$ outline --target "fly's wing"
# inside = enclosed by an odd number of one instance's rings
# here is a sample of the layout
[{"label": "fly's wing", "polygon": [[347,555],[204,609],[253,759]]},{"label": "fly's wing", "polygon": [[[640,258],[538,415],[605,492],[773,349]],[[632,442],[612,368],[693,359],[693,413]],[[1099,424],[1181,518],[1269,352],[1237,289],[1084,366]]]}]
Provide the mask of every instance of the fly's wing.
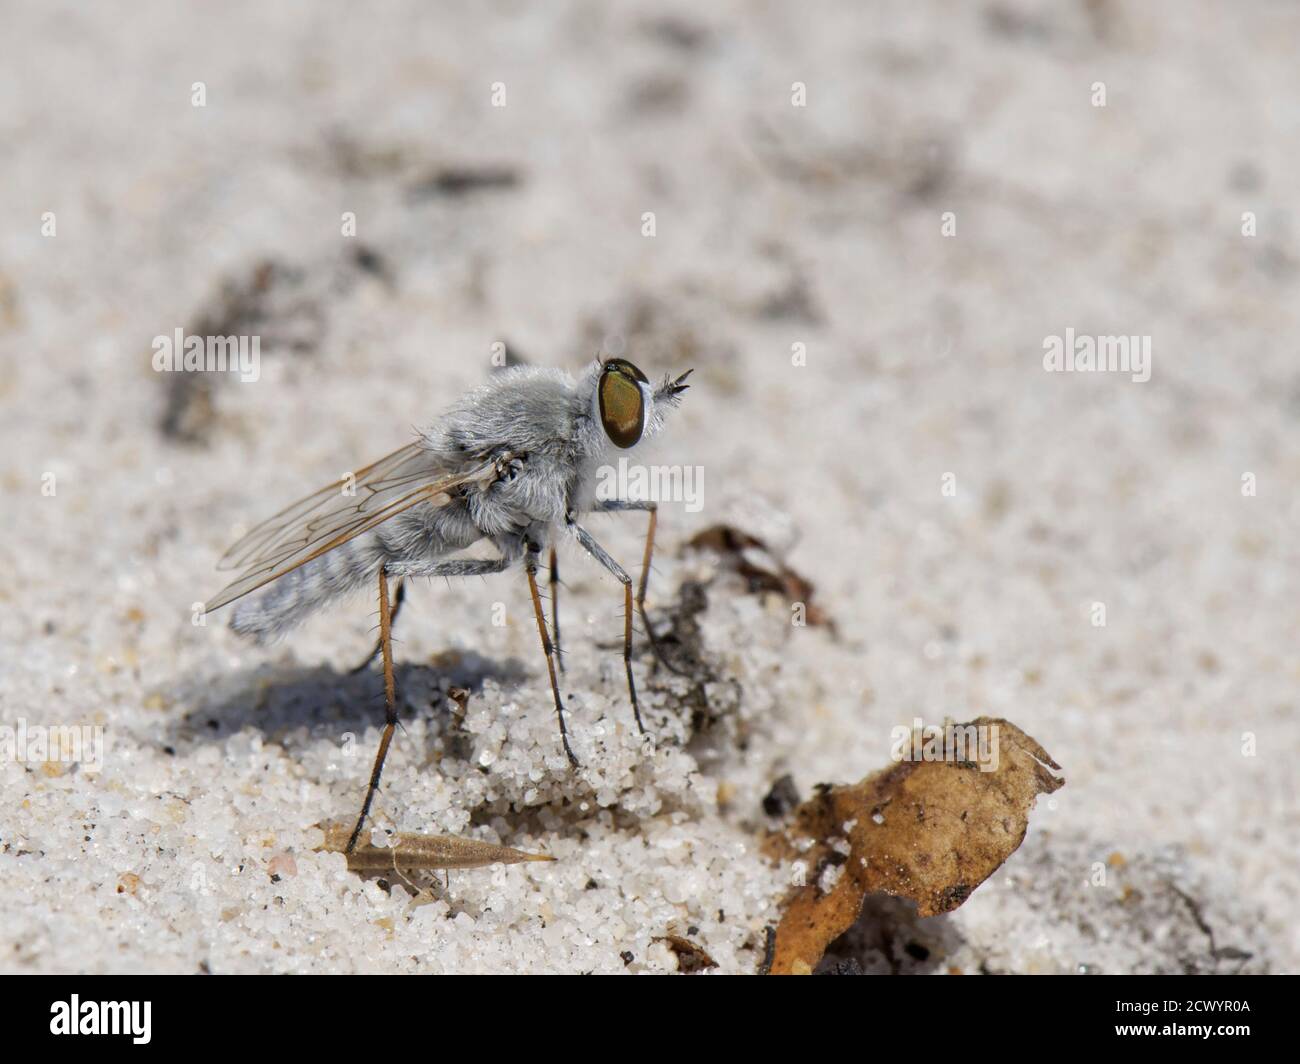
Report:
[{"label": "fly's wing", "polygon": [[[217,566],[221,571],[247,567],[256,559],[286,539],[296,525],[312,517],[332,503],[346,504],[348,497],[343,494],[349,482],[346,476],[293,504],[250,530],[224,553]],[[363,486],[383,483],[396,474],[429,472],[429,462],[420,462],[422,452],[418,442],[413,442],[353,474],[359,501],[364,501]]]},{"label": "fly's wing", "polygon": [[[420,503],[433,501],[468,483],[488,483],[498,475],[498,461],[488,461],[466,471],[448,473],[435,465],[435,459],[417,442],[406,446],[354,474],[355,482],[346,476],[303,499],[249,531],[222,556],[218,569],[242,569],[243,573],[205,605],[206,612],[214,610],[261,587]],[[354,494],[345,490],[354,487]]]}]

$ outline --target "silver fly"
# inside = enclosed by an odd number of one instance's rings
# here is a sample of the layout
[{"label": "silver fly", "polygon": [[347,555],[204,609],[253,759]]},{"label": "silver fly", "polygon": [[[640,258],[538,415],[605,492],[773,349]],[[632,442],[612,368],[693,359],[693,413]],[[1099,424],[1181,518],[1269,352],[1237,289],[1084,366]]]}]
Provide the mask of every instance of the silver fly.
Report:
[{"label": "silver fly", "polygon": [[[642,572],[634,600],[652,645],[659,649],[643,611],[657,516],[654,501],[595,500],[596,474],[613,449],[628,449],[661,430],[666,411],[679,403],[691,370],[655,385],[629,360],[599,360],[578,382],[562,371],[516,366],[466,396],[413,442],[351,476],[326,486],[254,528],[227,551],[218,566],[240,574],[204,607],[209,612],[240,599],[230,623],[237,633],[261,642],[273,640],[340,596],[368,585],[378,589],[380,632],[376,650],[362,667],[382,658],[387,715],[364,802],[345,851],[352,854],[370,808],[398,717],[390,633],[409,577],[489,575],[523,562],[547,666],[563,747],[572,765],[579,765],[568,741],[557,677],[559,638],[555,536],[566,533],[624,585],[625,608],[623,659],[637,727],[643,732],[632,669],[633,580],[577,520],[590,511],[649,511]],[[549,548],[554,638],[547,629],[536,578],[541,552]],[[486,539],[497,557],[469,558],[451,556]],[[396,584],[396,601],[389,600],[390,580]]]}]

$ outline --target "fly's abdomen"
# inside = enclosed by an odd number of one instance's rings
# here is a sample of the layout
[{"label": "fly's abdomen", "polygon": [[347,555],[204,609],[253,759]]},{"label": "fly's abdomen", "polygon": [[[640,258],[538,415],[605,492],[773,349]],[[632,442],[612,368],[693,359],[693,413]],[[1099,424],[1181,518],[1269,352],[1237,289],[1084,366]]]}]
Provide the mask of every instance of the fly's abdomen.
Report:
[{"label": "fly's abdomen", "polygon": [[263,644],[278,639],[319,609],[348,593],[374,582],[381,557],[377,542],[368,534],[345,543],[314,560],[284,575],[263,590],[237,604],[231,622],[231,628],[241,635]]}]

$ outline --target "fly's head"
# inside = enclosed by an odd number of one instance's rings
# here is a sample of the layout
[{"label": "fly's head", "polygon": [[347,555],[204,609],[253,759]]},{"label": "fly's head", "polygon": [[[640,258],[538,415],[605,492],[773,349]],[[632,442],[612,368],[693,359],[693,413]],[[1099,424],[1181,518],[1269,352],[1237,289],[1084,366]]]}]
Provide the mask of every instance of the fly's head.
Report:
[{"label": "fly's head", "polygon": [[678,405],[689,385],[683,383],[693,370],[688,370],[675,378],[666,376],[656,387],[639,368],[625,359],[615,358],[600,363],[597,373],[593,401],[599,422],[610,442],[620,449],[628,449],[661,430],[666,410]]}]

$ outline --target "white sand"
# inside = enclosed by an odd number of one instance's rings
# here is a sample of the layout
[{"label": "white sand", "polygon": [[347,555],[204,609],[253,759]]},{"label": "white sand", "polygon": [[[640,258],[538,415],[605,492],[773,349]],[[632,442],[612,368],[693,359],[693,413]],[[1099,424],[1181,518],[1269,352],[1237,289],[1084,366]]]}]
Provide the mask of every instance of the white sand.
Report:
[{"label": "white sand", "polygon": [[[802,790],[886,765],[894,725],[991,714],[1014,720],[1063,764],[1068,785],[1035,811],[1026,845],[955,914],[918,922],[896,903],[874,901],[842,952],[870,970],[1153,971],[1300,969],[1295,913],[1300,595],[1296,217],[1299,13],[1283,5],[1149,3],[948,5],[907,0],[861,17],[858,5],[685,5],[666,23],[646,4],[457,9],[439,18],[412,2],[368,21],[347,4],[29,4],[7,11],[0,46],[0,484],[0,725],[101,725],[103,767],[0,760],[0,969],[8,971],[675,971],[664,933],[691,934],[728,971],[754,971],[786,877],[757,856],[762,795],[786,771]],[[654,457],[706,469],[704,510],[666,505],[652,604],[671,608],[683,581],[713,579],[713,558],[679,553],[691,533],[725,519],[789,547],[840,631],[790,627],[788,606],[719,575],[699,621],[717,684],[707,693],[721,720],[690,743],[692,698],[638,660],[655,750],[638,743],[620,674],[618,585],[573,549],[562,558],[571,729],[583,771],[563,762],[522,574],[415,588],[398,630],[406,726],[389,759],[376,828],[463,834],[555,855],[559,861],[452,874],[449,893],[429,875],[385,888],[312,851],[314,823],[355,814],[382,718],[377,675],[342,676],[369,648],[373,604],[351,602],[268,652],[238,642],[219,615],[194,627],[190,609],[221,586],[212,564],[239,527],[392,448],[490,370],[491,344],[505,339],[532,362],[575,368],[614,338],[652,375],[696,366],[695,385]],[[262,336],[261,380],[214,382],[211,407],[183,405],[190,445],[158,430],[174,381],[150,369],[151,339],[199,323],[268,259],[267,291],[238,329]],[[1043,372],[1043,339],[1066,331],[1152,337],[1152,379]],[[458,196],[426,188],[441,167],[515,167],[515,185]],[[591,520],[616,557],[639,563],[640,518]],[[461,729],[448,720],[446,687],[483,680]],[[359,242],[381,260],[377,272],[356,265]],[[343,211],[356,213],[358,237],[339,236]],[[957,236],[940,236],[942,212],[957,212]],[[791,107],[793,81],[806,82],[808,107]]]}]

